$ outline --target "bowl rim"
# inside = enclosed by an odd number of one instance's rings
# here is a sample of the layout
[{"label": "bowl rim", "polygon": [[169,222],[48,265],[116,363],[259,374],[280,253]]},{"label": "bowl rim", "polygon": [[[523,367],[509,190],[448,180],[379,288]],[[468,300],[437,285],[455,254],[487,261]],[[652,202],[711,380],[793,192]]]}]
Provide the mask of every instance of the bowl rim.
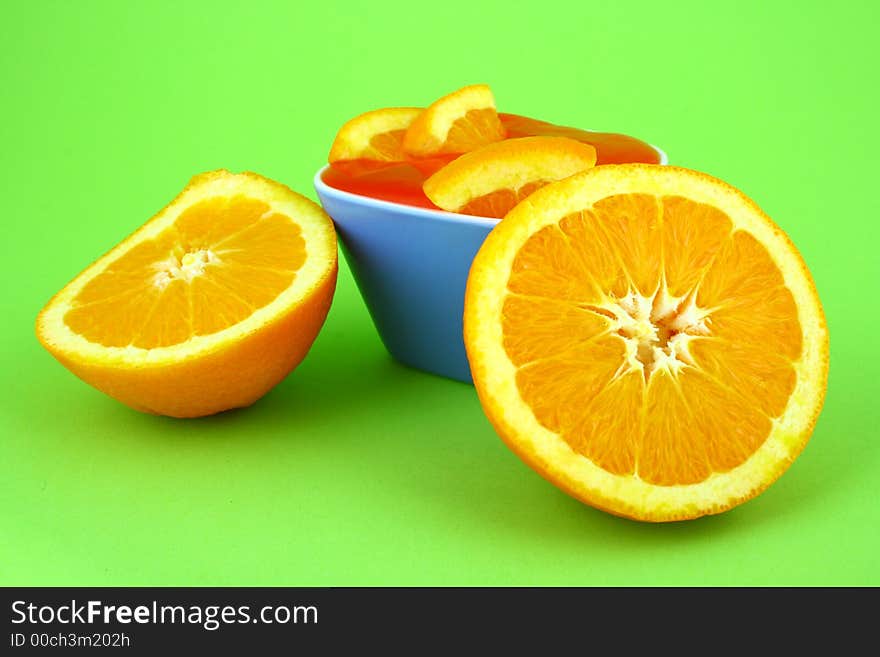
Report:
[{"label": "bowl rim", "polygon": [[[405,211],[411,215],[434,219],[444,222],[453,222],[458,224],[467,223],[472,225],[491,228],[497,225],[502,219],[489,218],[419,207],[370,197],[338,189],[325,183],[322,178],[323,173],[330,167],[329,163],[320,167],[313,177],[313,185],[319,196],[324,195],[333,196],[379,210],[388,210]],[[660,156],[660,165],[668,165],[668,155],[659,147],[649,144]]]}]

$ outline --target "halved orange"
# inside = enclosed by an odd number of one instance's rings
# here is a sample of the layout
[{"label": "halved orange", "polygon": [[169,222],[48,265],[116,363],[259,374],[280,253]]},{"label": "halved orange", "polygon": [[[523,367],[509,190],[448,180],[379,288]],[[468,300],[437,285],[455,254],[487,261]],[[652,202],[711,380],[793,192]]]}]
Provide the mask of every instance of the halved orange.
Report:
[{"label": "halved orange", "polygon": [[474,380],[486,415],[509,446],[543,476],[578,499],[612,513],[647,521],[669,521],[718,513],[757,495],[778,478],[805,446],[820,412],[826,387],[829,349],[826,322],[811,276],[794,245],[754,202],[724,182],[687,169],[641,164],[598,166],[542,188],[514,208],[489,235],[472,265],[466,295],[463,333]]},{"label": "halved orange", "polygon": [[415,119],[423,111],[419,108],[383,108],[362,114],[350,120],[341,127],[331,147],[328,159],[330,163],[349,160],[362,159],[381,161],[403,161],[408,158],[402,149],[403,138],[407,129]]},{"label": "halved orange", "polygon": [[137,410],[180,417],[201,416],[253,403],[287,375],[305,357],[327,314],[335,287],[337,268],[336,240],[332,222],[319,206],[282,185],[252,173],[232,174],[224,170],[196,176],[177,198],[134,233],[85,270],[58,293],[38,315],[36,330],[41,343],[64,365],[83,380]]},{"label": "halved orange", "polygon": [[464,214],[494,218],[501,218],[520,201],[544,185],[562,179],[593,166],[596,161],[596,149],[591,145],[561,137],[524,137],[491,144],[461,156],[442,168],[425,181],[422,189],[433,203],[444,210]]},{"label": "halved orange", "polygon": [[434,102],[415,119],[406,131],[403,142],[403,149],[409,154],[420,157],[449,153],[465,153],[490,143],[503,140],[507,134],[497,115],[494,97],[488,85],[481,84],[464,87]]}]

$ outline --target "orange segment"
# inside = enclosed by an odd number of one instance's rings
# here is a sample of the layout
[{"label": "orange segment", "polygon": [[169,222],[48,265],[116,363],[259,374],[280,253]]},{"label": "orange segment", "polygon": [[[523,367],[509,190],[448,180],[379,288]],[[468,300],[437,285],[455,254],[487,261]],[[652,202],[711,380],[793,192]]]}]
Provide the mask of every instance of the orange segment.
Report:
[{"label": "orange segment", "polygon": [[743,298],[739,304],[719,307],[712,312],[708,323],[713,334],[726,339],[757,347],[765,353],[774,353],[796,361],[802,354],[803,344],[802,328],[798,318],[798,305],[790,290],[783,287],[778,287],[751,299]]},{"label": "orange segment", "polygon": [[203,415],[251,403],[273,386],[302,359],[323,321],[335,286],[336,261],[335,236],[330,219],[314,204],[285,187],[254,174],[232,174],[222,171],[197,176],[179,197],[135,233],[73,280],[42,310],[37,323],[37,335],[50,352],[79,377],[136,409],[177,416]]},{"label": "orange segment", "polygon": [[702,307],[714,307],[728,303],[739,303],[751,297],[762,294],[784,283],[782,275],[766,248],[751,235],[744,231],[737,231],[717,250],[715,260],[700,284],[698,302]]},{"label": "orange segment", "polygon": [[793,245],[750,199],[718,179],[685,169],[634,164],[596,167],[544,187],[512,210],[486,240],[472,266],[465,302],[465,343],[481,405],[501,436],[524,460],[552,482],[583,501],[621,515],[652,521],[683,519],[723,511],[760,493],[786,469],[807,442],[824,398],[828,363],[828,337],[822,309],[807,269]]},{"label": "orange segment", "polygon": [[660,257],[662,240],[660,202],[655,196],[648,194],[623,194],[609,196],[596,202],[590,209],[595,221],[608,238],[608,242],[612,250],[616,255],[633,288],[644,296],[654,295],[658,288],[662,267],[662,261]]},{"label": "orange segment", "polygon": [[696,300],[698,305],[713,309],[710,320],[714,333],[721,337],[756,346],[766,353],[779,354],[794,360],[801,355],[802,341],[797,304],[790,290],[786,287],[781,273],[768,252],[754,237],[743,231],[738,231],[723,245],[700,285]]},{"label": "orange segment", "polygon": [[562,437],[573,451],[586,457],[606,471],[619,475],[632,475],[636,465],[636,452],[641,434],[644,415],[645,380],[638,372],[631,371],[613,379],[585,405],[576,424],[562,432]]},{"label": "orange segment", "polygon": [[594,340],[587,341],[565,353],[557,356],[552,356],[524,364],[516,371],[516,383],[523,400],[532,410],[537,421],[543,426],[557,433],[573,430],[581,420],[585,400],[591,400],[610,384],[617,373],[623,360],[625,347],[624,342],[610,335]]},{"label": "orange segment", "polygon": [[192,318],[192,333],[197,336],[209,335],[241,321],[253,313],[254,308],[251,304],[232,290],[222,286],[217,282],[207,277],[196,277],[190,284],[190,294]]},{"label": "orange segment", "polygon": [[[176,238],[182,248],[197,249],[211,246],[257,223],[271,209],[267,203],[240,195],[235,197],[219,196],[198,203],[184,211],[173,225],[178,234]],[[168,239],[176,239],[169,232]]]},{"label": "orange segment", "polygon": [[305,242],[302,236],[300,227],[281,214],[270,214],[254,225],[215,244],[213,250],[224,262],[235,263],[256,267],[294,272],[304,263],[307,255]]},{"label": "orange segment", "polygon": [[698,368],[724,386],[737,391],[747,400],[769,418],[775,418],[782,414],[796,384],[797,374],[791,361],[760,346],[752,346],[735,341],[731,342],[721,339],[695,339],[688,347],[689,354]]},{"label": "orange segment", "polygon": [[455,211],[461,214],[491,218],[502,218],[513,207],[549,182],[548,180],[542,180],[524,184],[516,189],[505,188],[491,192],[470,201]]},{"label": "orange segment", "polygon": [[363,159],[379,161],[402,161],[408,159],[402,148],[402,142],[407,129],[422,112],[420,108],[384,108],[365,113],[350,120],[341,127],[332,145],[328,158],[329,163],[341,161]]},{"label": "orange segment", "polygon": [[504,325],[512,329],[505,332],[505,350],[512,361],[519,366],[539,359],[566,353],[607,332],[611,324],[608,318],[567,303],[539,297],[527,297],[511,294],[505,300],[502,311]]},{"label": "orange segment", "polygon": [[565,300],[587,304],[598,300],[596,289],[576,252],[570,248],[569,240],[559,227],[551,224],[535,232],[516,254],[509,273],[509,290],[517,294]]},{"label": "orange segment", "polygon": [[675,296],[681,296],[693,289],[700,280],[724,241],[732,232],[732,223],[729,217],[716,207],[706,204],[699,204],[681,196],[666,196],[661,199],[661,213],[663,225],[663,262],[666,284],[670,293]]},{"label": "orange segment", "polygon": [[[130,338],[129,344],[142,349],[149,349],[179,344],[192,337],[192,319],[190,311],[189,287],[183,279],[173,279],[161,288],[160,293],[152,306],[141,307],[137,309],[133,323],[138,329]],[[100,325],[107,325],[109,318],[94,312],[95,321]],[[92,335],[80,334],[91,342]]]},{"label": "orange segment", "polygon": [[695,484],[706,480],[712,472],[707,453],[707,444],[702,435],[698,432],[677,379],[669,370],[660,369],[649,379],[645,394],[643,424],[637,434],[637,454],[636,471],[640,479],[647,483],[660,486],[671,486]]},{"label": "orange segment", "polygon": [[[737,389],[721,384],[707,375],[700,369],[690,368],[682,371],[679,376],[679,387],[691,413],[696,434],[705,453],[710,472],[727,473],[747,463],[771,437],[772,425],[770,419],[759,410],[758,405],[744,398]],[[679,460],[683,462],[685,454],[679,454]],[[776,466],[787,467],[788,463],[783,463]]]},{"label": "orange segment", "polygon": [[504,140],[506,132],[498,117],[494,97],[488,85],[480,84],[462,88],[436,101],[418,115],[406,131],[403,142],[403,151],[414,156],[423,157],[446,153],[465,153],[490,143]]},{"label": "orange segment", "polygon": [[[570,250],[580,267],[583,282],[590,286],[589,301],[594,302],[599,301],[609,292],[620,297],[626,293],[629,283],[629,276],[623,267],[606,232],[602,227],[596,215],[592,211],[586,210],[572,213],[559,221],[558,225],[567,240]],[[578,244],[578,249],[572,249],[570,244]]]},{"label": "orange segment", "polygon": [[423,188],[429,199],[440,208],[454,212],[494,218],[501,218],[515,205],[542,186],[591,167],[596,163],[596,153],[594,147],[570,139],[554,137],[527,137],[493,143],[461,156],[442,168],[425,181]]},{"label": "orange segment", "polygon": [[90,336],[90,341],[109,347],[124,347],[132,343],[133,339],[141,332],[144,318],[144,309],[151,310],[159,300],[161,294],[158,288],[143,284],[142,279],[128,292],[119,294],[111,293],[106,297],[78,305],[69,309],[65,314],[63,319],[68,328],[77,335]]}]

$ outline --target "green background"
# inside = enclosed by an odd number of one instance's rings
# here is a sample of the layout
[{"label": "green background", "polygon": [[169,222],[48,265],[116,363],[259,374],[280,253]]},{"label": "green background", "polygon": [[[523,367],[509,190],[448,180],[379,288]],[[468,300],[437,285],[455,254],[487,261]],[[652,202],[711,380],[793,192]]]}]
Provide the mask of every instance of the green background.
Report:
[{"label": "green background", "polygon": [[[4,192],[0,407],[0,583],[25,585],[880,584],[880,455],[877,371],[878,187],[876,3],[669,3],[537,3],[529,10],[510,2],[195,3],[196,2],[6,2],[0,27],[0,163]],[[673,163],[711,172],[750,194],[790,234],[814,274],[830,325],[833,358],[826,405],[810,444],[786,475],[761,497],[721,516],[661,526],[624,521],[579,504],[543,481],[503,446],[484,417],[472,387],[406,369],[387,357],[345,266],[329,318],[312,351],[297,371],[252,408],[197,421],[179,421],[136,413],[78,381],[39,347],[32,324],[41,306],[74,275],[167,203],[194,173],[221,167],[261,172],[314,198],[311,180],[343,120],[380,106],[423,104],[464,84],[490,82],[501,109],[567,124],[629,133],[666,148]]]}]

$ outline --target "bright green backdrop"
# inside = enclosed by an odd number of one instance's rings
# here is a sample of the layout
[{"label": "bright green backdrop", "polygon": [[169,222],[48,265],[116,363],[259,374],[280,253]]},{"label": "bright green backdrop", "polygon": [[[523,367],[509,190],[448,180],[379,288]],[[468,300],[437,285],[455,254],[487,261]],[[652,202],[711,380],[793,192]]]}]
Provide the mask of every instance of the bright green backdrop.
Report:
[{"label": "bright green backdrop", "polygon": [[[29,585],[694,584],[880,584],[880,415],[878,411],[878,182],[876,3],[826,3],[588,2],[546,3],[480,2],[158,2],[18,2],[5,5],[0,30],[0,172],[3,188],[0,450],[0,583]],[[314,198],[311,180],[340,124],[353,115],[379,106],[423,104],[465,83],[491,82],[501,109],[568,124],[630,133],[666,148],[673,163],[708,171],[744,189],[790,234],[814,274],[831,329],[832,365],[827,402],[810,445],[789,472],[763,496],[722,516],[658,527],[617,519],[573,501],[538,477],[505,448],[484,418],[473,388],[395,365],[383,350],[347,269],[340,270],[339,287],[327,324],[301,368],[249,410],[194,422],[140,415],[79,382],[39,347],[31,329],[38,310],[70,278],[169,201],[194,173],[221,167],[261,172]]]}]

